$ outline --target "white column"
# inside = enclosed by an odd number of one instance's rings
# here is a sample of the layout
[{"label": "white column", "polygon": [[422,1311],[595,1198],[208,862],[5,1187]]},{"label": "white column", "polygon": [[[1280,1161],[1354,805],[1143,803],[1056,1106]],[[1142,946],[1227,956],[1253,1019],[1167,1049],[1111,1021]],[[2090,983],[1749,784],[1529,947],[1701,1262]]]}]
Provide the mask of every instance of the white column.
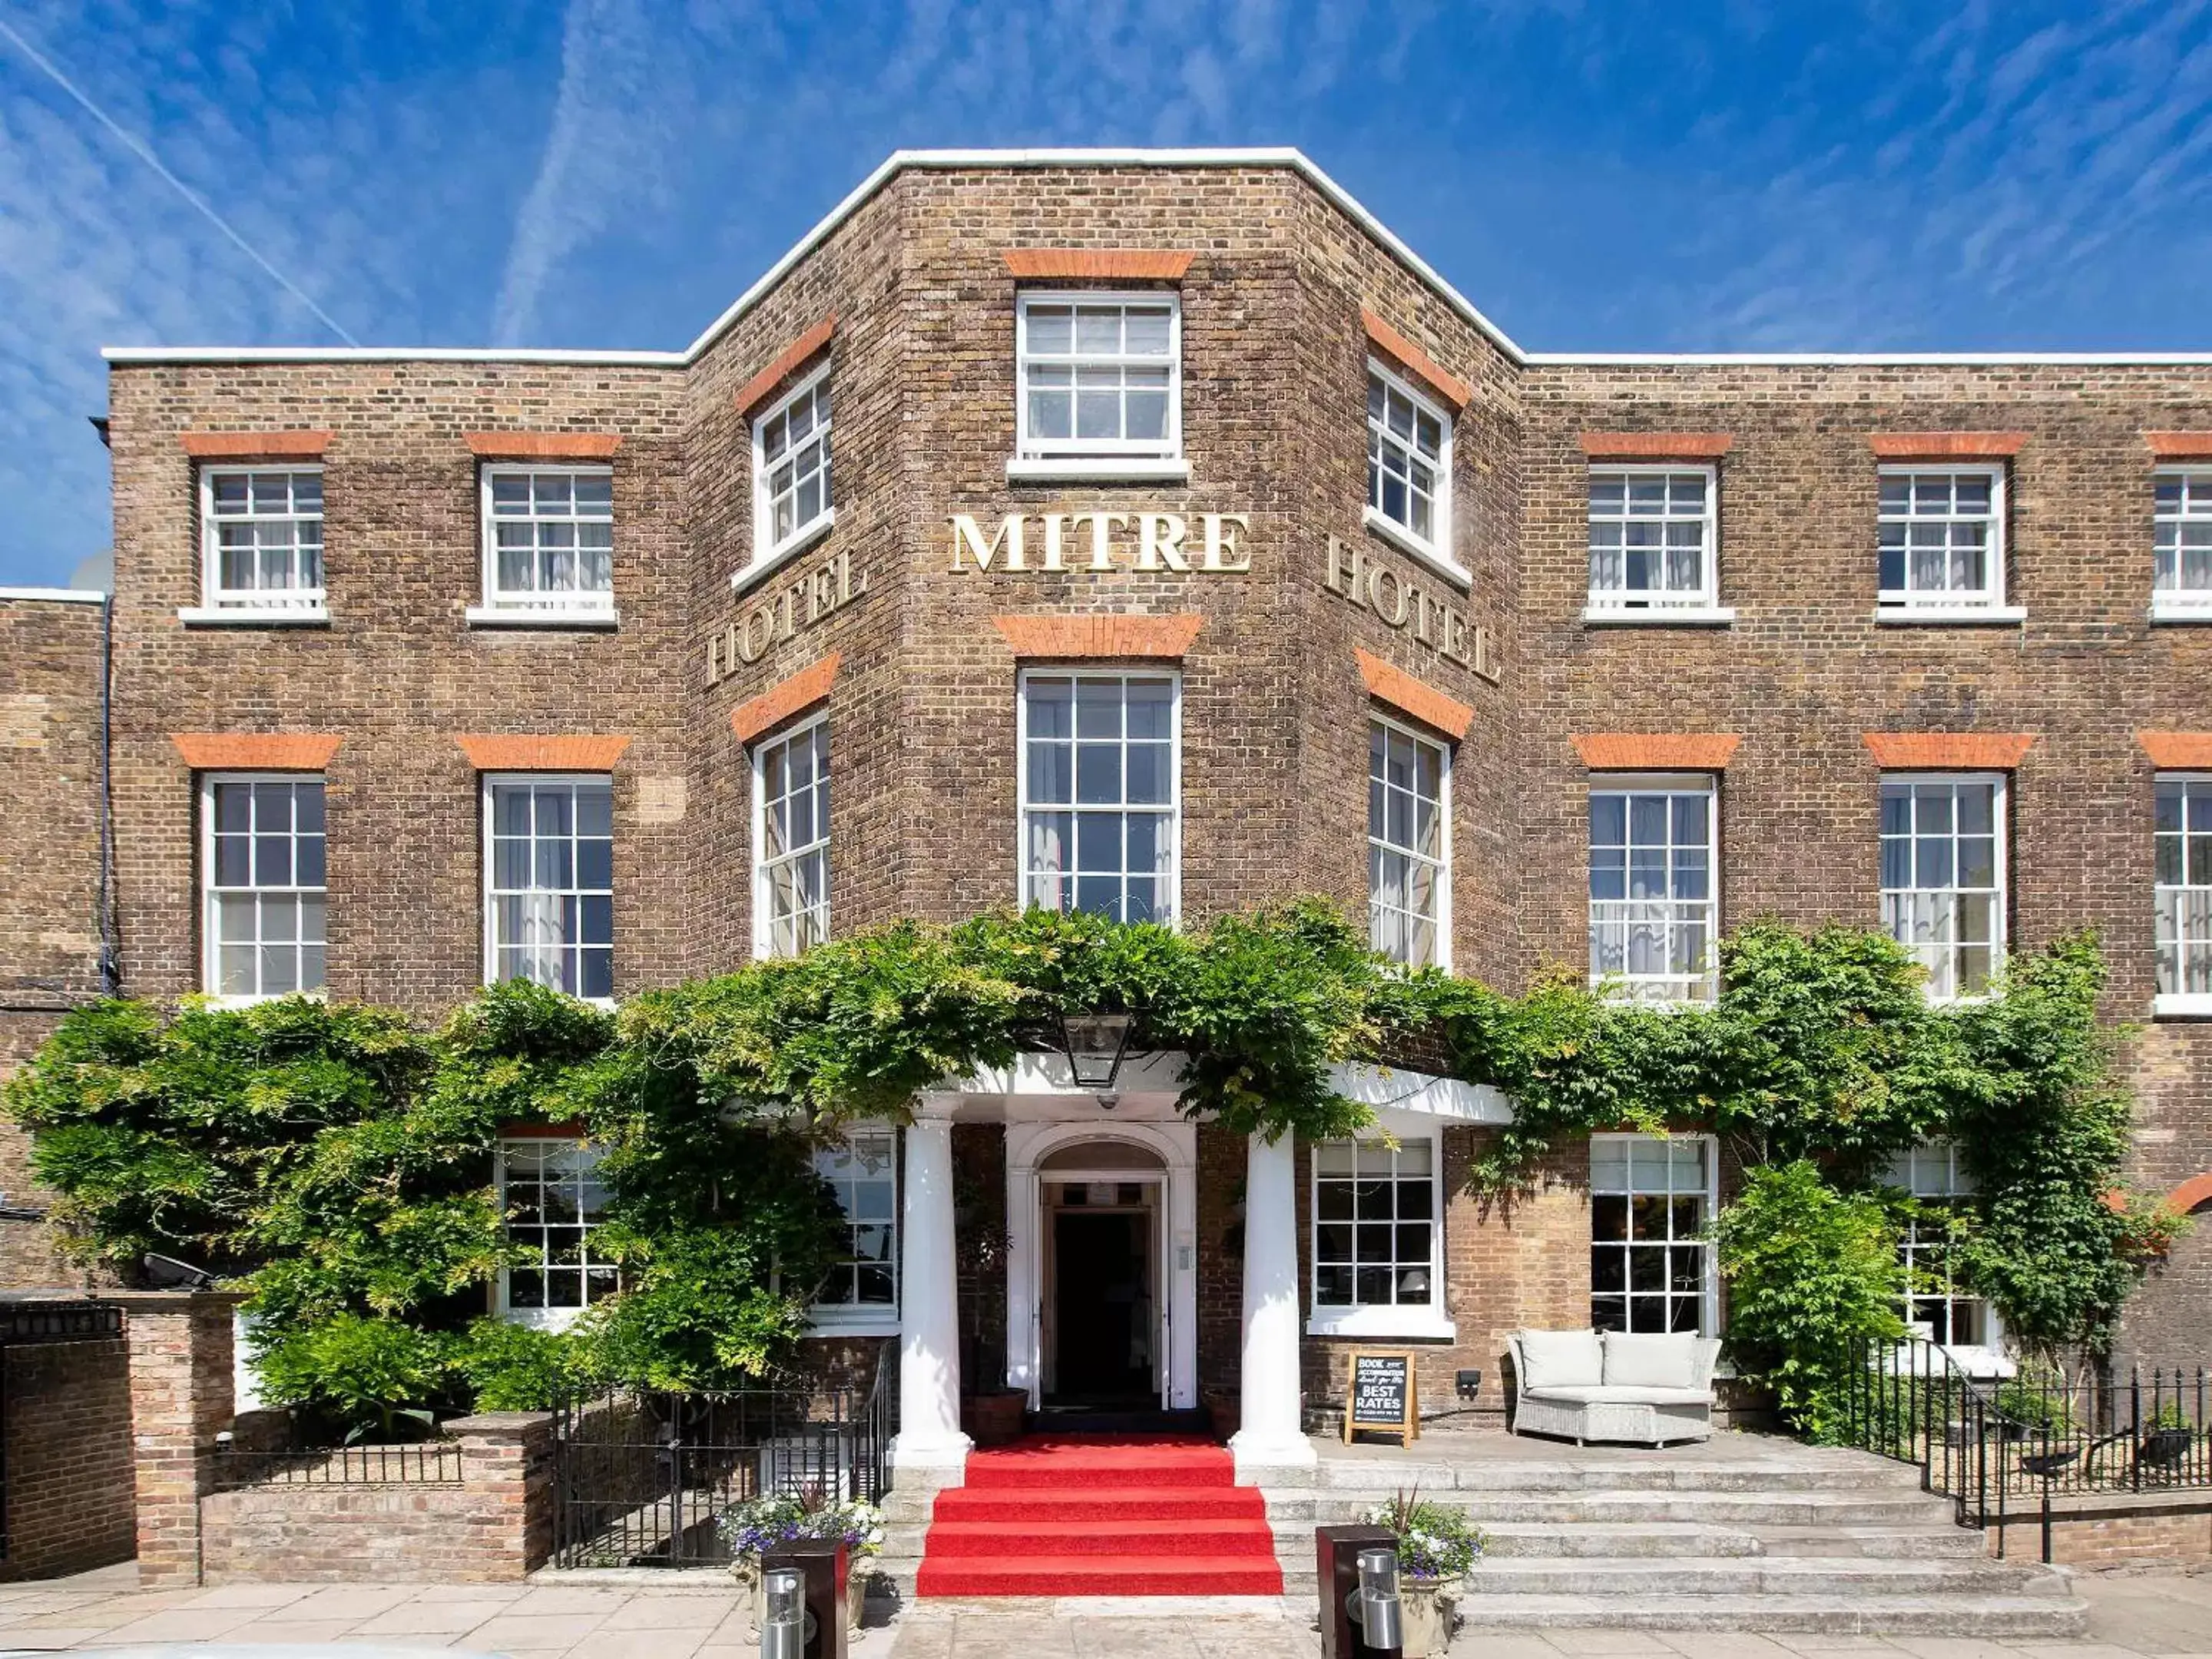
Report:
[{"label": "white column", "polygon": [[896,1469],[927,1471],[933,1485],[960,1485],[971,1442],[961,1431],[953,1166],[950,1116],[956,1097],[918,1096],[915,1119],[906,1132],[901,1238],[900,1429],[890,1451]]},{"label": "white column", "polygon": [[1272,1143],[1255,1133],[1249,1140],[1244,1249],[1240,1426],[1231,1443],[1241,1480],[1252,1480],[1261,1471],[1311,1468],[1316,1455],[1302,1431],[1299,1309],[1297,1259],[1296,1191],[1292,1138],[1286,1133]]}]

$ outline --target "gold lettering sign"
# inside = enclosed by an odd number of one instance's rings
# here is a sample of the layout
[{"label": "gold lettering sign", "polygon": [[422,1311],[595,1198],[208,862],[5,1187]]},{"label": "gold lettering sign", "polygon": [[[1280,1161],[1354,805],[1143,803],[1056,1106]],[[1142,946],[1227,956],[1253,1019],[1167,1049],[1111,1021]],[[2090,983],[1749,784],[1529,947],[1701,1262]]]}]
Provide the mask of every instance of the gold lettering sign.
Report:
[{"label": "gold lettering sign", "polygon": [[850,552],[840,552],[796,580],[762,596],[725,628],[709,635],[705,643],[706,684],[709,689],[742,666],[757,662],[771,647],[815,625],[868,592],[869,571],[867,566],[854,567]]},{"label": "gold lettering sign", "polygon": [[1422,585],[1401,576],[1391,567],[1369,558],[1362,550],[1332,535],[1328,539],[1323,584],[1330,592],[1379,617],[1387,626],[1403,631],[1441,657],[1494,683],[1499,678],[1491,631]]},{"label": "gold lettering sign", "polygon": [[979,574],[1103,573],[1123,569],[1170,574],[1243,574],[1250,570],[1250,556],[1243,542],[1249,529],[1249,515],[1239,514],[1186,514],[1160,511],[1099,511],[1007,515],[988,534],[975,515],[958,514],[951,516],[951,570]]}]

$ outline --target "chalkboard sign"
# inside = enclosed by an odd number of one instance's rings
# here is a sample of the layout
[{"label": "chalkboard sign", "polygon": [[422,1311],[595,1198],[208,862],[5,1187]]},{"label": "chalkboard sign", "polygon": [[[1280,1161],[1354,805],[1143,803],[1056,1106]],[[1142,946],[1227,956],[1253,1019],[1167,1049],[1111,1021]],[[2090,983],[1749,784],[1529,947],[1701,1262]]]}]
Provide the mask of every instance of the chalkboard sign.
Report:
[{"label": "chalkboard sign", "polygon": [[1418,1404],[1411,1352],[1354,1350],[1350,1352],[1346,1410],[1344,1438],[1348,1444],[1358,1432],[1395,1434],[1407,1446],[1418,1435]]}]

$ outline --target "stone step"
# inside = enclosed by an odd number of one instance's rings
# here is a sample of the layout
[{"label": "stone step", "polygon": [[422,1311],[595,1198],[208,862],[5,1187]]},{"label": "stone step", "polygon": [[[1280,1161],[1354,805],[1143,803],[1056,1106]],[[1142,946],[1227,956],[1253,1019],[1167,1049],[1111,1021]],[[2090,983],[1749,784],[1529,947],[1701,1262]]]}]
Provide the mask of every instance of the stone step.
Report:
[{"label": "stone step", "polygon": [[1325,1457],[1317,1466],[1314,1485],[1319,1491],[1389,1493],[1417,1487],[1431,1497],[1452,1492],[1564,1492],[1583,1491],[1771,1492],[1918,1489],[1922,1477],[1917,1467],[1867,1454],[1802,1447],[1790,1459],[1673,1462],[1624,1457],[1593,1462],[1486,1459],[1443,1464],[1382,1459]]},{"label": "stone step", "polygon": [[1942,1522],[1913,1527],[1762,1526],[1749,1529],[1765,1555],[1775,1557],[1799,1556],[1881,1558],[1896,1557],[1983,1559],[1988,1555],[1987,1537],[1980,1530],[1953,1524],[1947,1516]]},{"label": "stone step", "polygon": [[1527,1627],[1608,1627],[1667,1631],[1775,1631],[1853,1634],[2069,1639],[2087,1634],[2088,1603],[2070,1596],[1911,1595],[1646,1596],[1626,1600],[1608,1596],[1533,1594],[1469,1596],[1459,1604],[1466,1620],[1462,1639],[1486,1630]]},{"label": "stone step", "polygon": [[1465,1576],[1468,1595],[1560,1595],[1638,1600],[1656,1596],[1989,1596],[2064,1597],[2069,1591],[2065,1578],[2039,1567],[1984,1560],[1849,1558],[1737,1557],[1641,1560],[1611,1559],[1485,1559]]},{"label": "stone step", "polygon": [[[1584,1523],[1505,1522],[1484,1527],[1487,1555],[1504,1559],[1650,1559],[1694,1557],[1755,1557],[1764,1553],[1759,1537],[1751,1529],[1674,1522],[1632,1523]],[[1279,1556],[1285,1561],[1310,1559],[1315,1547],[1313,1524],[1271,1516]]]},{"label": "stone step", "polygon": [[[1599,1492],[1520,1494],[1459,1492],[1429,1496],[1462,1510],[1483,1528],[1506,1522],[1592,1523],[1678,1522],[1720,1526],[1881,1528],[1928,1528],[1952,1522],[1951,1504],[1913,1489],[1882,1493],[1804,1492]],[[1303,1516],[1295,1506],[1269,1507],[1270,1518],[1310,1518],[1316,1525],[1359,1521],[1375,1499],[1322,1495]]]},{"label": "stone step", "polygon": [[1680,1522],[1571,1524],[1534,1522],[1503,1522],[1486,1527],[1487,1558],[1516,1559],[1647,1559],[1691,1557],[1749,1557],[1762,1553],[1759,1539],[1748,1530]]}]

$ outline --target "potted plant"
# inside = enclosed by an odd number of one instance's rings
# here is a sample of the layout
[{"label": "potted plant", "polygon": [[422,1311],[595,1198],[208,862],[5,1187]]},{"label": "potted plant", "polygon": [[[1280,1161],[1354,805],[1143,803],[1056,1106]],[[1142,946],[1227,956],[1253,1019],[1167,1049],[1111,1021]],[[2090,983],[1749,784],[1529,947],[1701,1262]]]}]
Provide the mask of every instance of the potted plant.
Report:
[{"label": "potted plant", "polygon": [[956,1167],[954,1181],[955,1229],[960,1253],[961,1376],[963,1384],[959,1412],[963,1429],[978,1446],[1004,1445],[1021,1437],[1030,1401],[1027,1389],[1006,1387],[1006,1354],[1002,1333],[985,1328],[984,1310],[990,1305],[1003,1306],[1003,1270],[1011,1239],[1005,1224],[1003,1184],[984,1181],[965,1164]]},{"label": "potted plant", "polygon": [[1486,1540],[1462,1510],[1419,1498],[1417,1487],[1369,1510],[1365,1522],[1390,1529],[1397,1540],[1404,1659],[1443,1659],[1449,1644],[1466,1572],[1481,1556]]},{"label": "potted plant", "polygon": [[884,1544],[880,1511],[866,1501],[830,1499],[816,1490],[796,1495],[771,1495],[734,1504],[723,1510],[717,1522],[732,1555],[732,1571],[742,1591],[750,1596],[754,1627],[759,1630],[766,1613],[761,1558],[767,1553],[799,1540],[842,1540],[847,1546],[848,1612],[851,1628],[860,1629],[871,1563]]}]

